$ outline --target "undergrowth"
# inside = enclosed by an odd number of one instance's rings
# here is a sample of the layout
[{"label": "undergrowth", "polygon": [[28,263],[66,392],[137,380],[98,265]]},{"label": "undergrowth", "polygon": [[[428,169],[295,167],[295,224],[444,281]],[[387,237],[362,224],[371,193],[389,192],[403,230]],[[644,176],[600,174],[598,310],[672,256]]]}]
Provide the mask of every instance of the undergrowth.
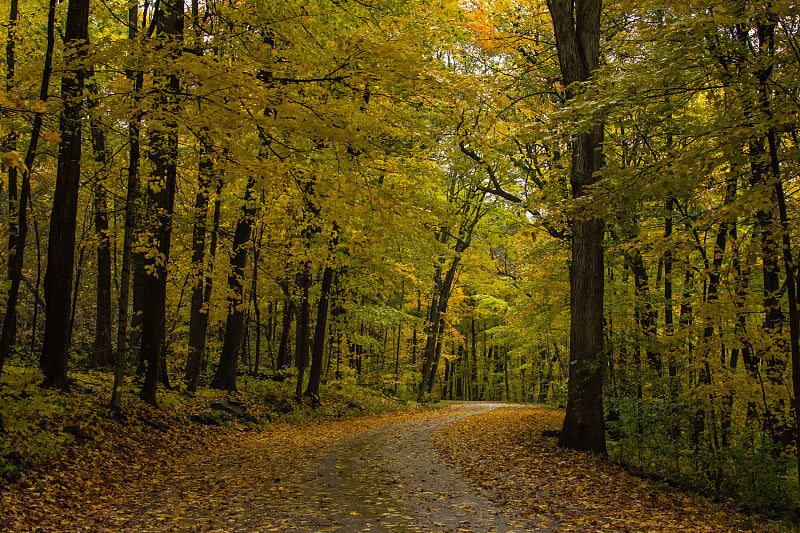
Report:
[{"label": "undergrowth", "polygon": [[[295,377],[290,375],[281,382],[267,377],[240,376],[238,391],[231,392],[202,388],[192,395],[182,388],[159,389],[157,409],[138,399],[138,385],[128,382],[121,412],[115,412],[107,407],[114,375],[109,371],[79,370],[71,371],[72,385],[69,392],[41,388],[42,376],[37,368],[6,364],[0,382],[0,476],[10,482],[18,481],[32,471],[48,467],[66,455],[89,449],[111,448],[123,458],[127,449],[152,440],[192,441],[198,433],[246,431],[265,429],[273,422],[303,423],[321,419],[380,414],[406,407],[396,400],[358,385],[353,376],[345,376],[342,380],[329,382],[321,388],[320,402],[316,405],[297,401],[294,396]],[[247,419],[225,416],[209,408],[211,400],[228,400],[247,407]]]}]

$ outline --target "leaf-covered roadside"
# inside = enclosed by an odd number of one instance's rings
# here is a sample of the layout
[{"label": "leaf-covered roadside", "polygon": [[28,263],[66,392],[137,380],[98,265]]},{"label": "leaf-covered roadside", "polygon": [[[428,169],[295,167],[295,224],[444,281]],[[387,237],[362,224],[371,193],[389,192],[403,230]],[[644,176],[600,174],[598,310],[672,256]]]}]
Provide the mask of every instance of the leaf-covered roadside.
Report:
[{"label": "leaf-covered roadside", "polygon": [[[271,455],[266,464],[277,464],[278,458],[292,457],[315,442],[362,430],[383,420],[381,415],[368,413],[379,411],[383,400],[359,395],[354,387],[340,393],[327,392],[323,398],[325,405],[315,411],[295,405],[292,413],[276,416],[276,422],[268,423],[269,411],[281,392],[281,386],[254,381],[245,391],[228,397],[248,404],[259,423],[228,420],[217,426],[196,422],[208,416],[209,390],[193,398],[181,392],[164,392],[160,399],[163,408],[158,409],[139,401],[132,395],[124,399],[122,414],[105,408],[105,375],[84,373],[69,394],[39,388],[33,375],[16,376],[14,386],[0,382],[0,398],[4,423],[0,436],[0,450],[6,469],[0,480],[0,532],[42,531],[98,531],[93,516],[106,516],[117,508],[121,497],[159,489],[159,482],[174,476],[183,479],[186,492],[180,491],[172,501],[164,501],[166,516],[184,506],[197,505],[197,499],[190,496],[197,486],[203,487],[208,479],[181,476],[191,462],[228,451],[233,458],[236,452],[256,442]],[[142,510],[131,508],[118,510],[121,521],[128,520]],[[396,404],[382,406],[387,409],[400,407]],[[412,415],[400,413],[388,416],[403,417]]]},{"label": "leaf-covered roadside", "polygon": [[662,532],[693,531],[723,532],[738,531],[765,531],[767,527],[743,516],[730,508],[720,508],[708,500],[677,490],[656,486],[653,482],[632,476],[622,468],[590,454],[558,448],[556,439],[541,434],[559,430],[564,416],[563,411],[549,408],[515,408],[511,407],[453,423],[432,439],[438,451],[455,464],[477,485],[488,492],[496,503],[514,508],[529,516],[539,516],[554,531],[600,531],[607,532],[658,531]]}]

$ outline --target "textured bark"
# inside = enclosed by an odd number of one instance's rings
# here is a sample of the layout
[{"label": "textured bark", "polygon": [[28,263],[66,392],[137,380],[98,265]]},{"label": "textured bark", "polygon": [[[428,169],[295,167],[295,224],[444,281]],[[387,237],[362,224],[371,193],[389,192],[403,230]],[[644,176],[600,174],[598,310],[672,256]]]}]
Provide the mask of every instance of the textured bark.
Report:
[{"label": "textured bark", "polygon": [[201,150],[198,174],[198,191],[195,198],[191,269],[192,274],[192,292],[190,306],[190,316],[188,350],[185,379],[189,391],[194,392],[198,384],[201,366],[204,354],[208,320],[208,308],[204,304],[204,274],[207,222],[210,189],[214,165],[207,148],[205,140],[201,139]]},{"label": "textured bark", "polygon": [[[142,319],[140,358],[146,362],[146,372],[140,395],[146,402],[156,405],[156,393],[160,370],[165,331],[167,270],[169,262],[173,212],[176,187],[178,147],[177,123],[179,108],[179,81],[176,75],[160,73],[156,75],[156,107],[168,117],[150,131],[151,158],[153,166],[153,173],[147,189],[148,221],[148,234],[152,236],[151,245],[157,252],[150,265],[151,270],[144,283],[144,313]],[[172,0],[160,4],[162,11],[157,14],[157,38],[160,42],[159,47],[171,47],[170,55],[177,56],[180,52],[180,43],[183,31],[183,14],[184,4],[182,0]]]},{"label": "textured bark", "polygon": [[228,277],[228,314],[219,364],[213,380],[211,386],[218,389],[236,391],[236,378],[238,357],[242,344],[245,328],[245,312],[243,296],[244,288],[243,282],[245,265],[247,260],[247,249],[252,231],[255,213],[254,192],[255,183],[252,177],[248,180],[245,192],[244,204],[235,228],[230,264],[231,271]]},{"label": "textured bark", "polygon": [[88,37],[89,0],[70,0],[68,6],[65,38],[67,73],[62,79],[61,90],[64,108],[60,115],[59,127],[61,138],[59,149],[56,183],[50,220],[50,232],[47,269],[44,280],[44,294],[47,305],[43,345],[40,362],[44,376],[44,385],[64,389],[68,388],[67,369],[70,334],[71,291],[72,287],[78,195],[80,181],[82,97],[84,88],[85,68],[82,64],[85,56]]},{"label": "textured bark", "polygon": [[304,395],[309,398],[315,403],[319,403],[319,390],[321,382],[325,342],[327,330],[327,323],[330,294],[334,276],[334,269],[330,266],[326,266],[324,270],[320,286],[320,292],[311,357],[311,364],[308,384]]},{"label": "textured bark", "polygon": [[[604,289],[603,250],[604,223],[598,219],[577,217],[572,222],[572,261],[570,267],[570,308],[571,312],[570,335],[570,357],[567,410],[559,441],[560,446],[606,453],[602,388],[605,363],[602,353],[603,339],[603,293]],[[575,83],[588,81],[598,65],[601,8],[602,0],[547,0],[552,19],[561,73],[568,98],[572,97]],[[603,165],[602,151],[603,131],[602,125],[596,125],[591,132],[574,134],[572,140],[572,165],[570,179],[573,198],[582,198],[586,193],[586,188],[598,180],[596,173]]]}]

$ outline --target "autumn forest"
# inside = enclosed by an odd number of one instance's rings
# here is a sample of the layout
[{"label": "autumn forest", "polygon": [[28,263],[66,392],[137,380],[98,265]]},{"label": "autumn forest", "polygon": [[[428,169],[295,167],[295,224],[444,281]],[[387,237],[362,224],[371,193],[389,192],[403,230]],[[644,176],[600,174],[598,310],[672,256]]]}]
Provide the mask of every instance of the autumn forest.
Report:
[{"label": "autumn forest", "polygon": [[375,401],[424,406],[441,399],[545,404],[565,411],[555,436],[561,448],[591,452],[673,485],[774,518],[796,517],[800,504],[800,222],[800,140],[800,7],[790,0],[274,0],[63,0],[0,0],[5,46],[0,94],[0,234],[0,463],[7,481],[56,451],[47,439],[31,445],[36,423],[14,420],[24,407],[44,417],[88,382],[109,416],[170,406],[172,396],[241,399],[241,393],[312,412],[330,409],[331,395],[355,391]]}]

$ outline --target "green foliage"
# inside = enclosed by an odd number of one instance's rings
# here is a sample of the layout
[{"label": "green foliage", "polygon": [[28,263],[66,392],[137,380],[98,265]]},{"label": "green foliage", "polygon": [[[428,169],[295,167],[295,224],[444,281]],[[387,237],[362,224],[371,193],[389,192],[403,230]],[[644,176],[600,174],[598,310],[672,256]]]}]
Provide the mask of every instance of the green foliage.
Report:
[{"label": "green foliage", "polygon": [[26,469],[39,467],[56,459],[63,454],[65,446],[74,441],[74,436],[64,431],[66,415],[76,409],[86,418],[93,416],[90,406],[77,407],[72,396],[40,388],[38,384],[44,379],[40,372],[22,367],[6,366],[6,371],[0,384],[0,414],[0,466],[5,476],[13,480],[23,474]]},{"label": "green foliage", "polygon": [[698,432],[695,422],[701,412],[706,416],[713,411],[712,405],[689,398],[670,400],[639,400],[627,397],[612,397],[607,399],[607,429],[610,441],[609,455],[614,460],[645,473],[654,473],[667,482],[680,487],[712,495],[721,500],[731,499],[749,512],[772,518],[794,519],[800,496],[796,483],[796,460],[793,452],[763,436],[760,432],[746,429],[732,433],[729,428],[726,436]]}]

